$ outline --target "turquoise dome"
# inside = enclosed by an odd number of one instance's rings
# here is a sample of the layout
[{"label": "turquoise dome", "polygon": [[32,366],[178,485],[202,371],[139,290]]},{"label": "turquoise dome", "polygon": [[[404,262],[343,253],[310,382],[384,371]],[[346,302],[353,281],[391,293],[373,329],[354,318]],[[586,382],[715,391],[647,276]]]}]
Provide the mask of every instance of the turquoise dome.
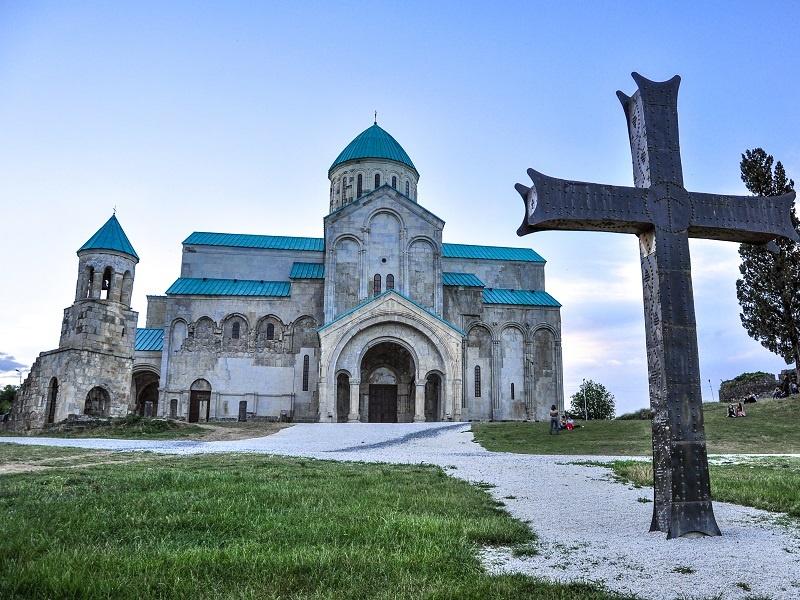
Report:
[{"label": "turquoise dome", "polygon": [[399,143],[387,132],[375,123],[356,137],[339,155],[329,169],[329,173],[338,166],[349,161],[361,159],[384,159],[402,163],[411,169],[418,175],[416,168],[408,155]]}]

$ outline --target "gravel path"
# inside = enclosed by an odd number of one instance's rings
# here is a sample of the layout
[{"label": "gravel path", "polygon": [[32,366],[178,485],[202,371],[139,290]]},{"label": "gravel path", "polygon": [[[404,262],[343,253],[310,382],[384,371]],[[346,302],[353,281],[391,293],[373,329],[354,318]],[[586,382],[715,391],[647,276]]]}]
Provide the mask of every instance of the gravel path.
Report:
[{"label": "gravel path", "polygon": [[7,442],[115,450],[148,450],[167,453],[252,452],[352,461],[437,464],[451,475],[473,482],[484,482],[495,485],[489,491],[516,517],[529,523],[539,538],[539,553],[531,557],[513,557],[508,550],[488,549],[483,554],[485,565],[494,572],[522,572],[559,581],[585,580],[603,583],[609,589],[655,599],[768,597],[776,600],[800,598],[800,530],[778,523],[775,514],[716,501],[715,514],[724,536],[715,538],[666,540],[662,533],[648,533],[652,507],[650,502],[652,491],[633,488],[611,481],[606,468],[571,464],[583,460],[600,461],[614,458],[541,456],[489,452],[474,442],[468,424],[299,424],[268,437],[220,442],[97,440],[89,439],[0,438],[0,442]]}]

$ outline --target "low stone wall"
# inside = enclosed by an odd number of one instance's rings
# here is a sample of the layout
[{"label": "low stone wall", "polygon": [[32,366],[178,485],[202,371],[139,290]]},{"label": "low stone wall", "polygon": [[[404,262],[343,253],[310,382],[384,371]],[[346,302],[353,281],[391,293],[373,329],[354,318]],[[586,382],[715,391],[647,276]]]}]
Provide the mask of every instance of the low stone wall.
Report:
[{"label": "low stone wall", "polygon": [[770,396],[779,382],[775,376],[768,374],[754,375],[742,381],[731,380],[722,382],[719,393],[719,401],[727,403],[742,400],[752,394],[754,394],[758,397],[765,396]]}]

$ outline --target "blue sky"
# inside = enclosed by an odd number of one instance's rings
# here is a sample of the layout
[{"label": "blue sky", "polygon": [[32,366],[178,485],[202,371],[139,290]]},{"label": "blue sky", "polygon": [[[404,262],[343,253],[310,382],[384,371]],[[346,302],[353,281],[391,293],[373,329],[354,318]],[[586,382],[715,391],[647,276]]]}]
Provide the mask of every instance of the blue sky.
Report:
[{"label": "blue sky", "polygon": [[[799,45],[792,25],[800,21],[800,5],[793,3],[478,3],[451,2],[356,3],[0,2],[0,209],[2,214],[0,316],[0,385],[17,381],[12,363],[30,365],[39,352],[57,347],[62,309],[72,302],[77,265],[76,249],[110,216],[113,206],[141,258],[133,296],[143,326],[147,294],[161,294],[180,272],[180,242],[193,230],[320,236],[328,199],[327,168],[343,147],[372,122],[372,114],[403,145],[421,172],[419,201],[446,221],[446,242],[531,246],[548,259],[547,287],[563,304],[565,387],[569,396],[584,377],[602,381],[615,395],[622,411],[648,404],[641,285],[636,237],[610,234],[551,232],[516,238],[523,206],[513,187],[529,166],[556,177],[630,185],[632,178],[626,127],[615,89],[633,92],[632,69],[654,80],[682,75],[679,108],[685,182],[689,190],[745,193],[738,171],[739,154],[759,145],[783,161],[790,175],[800,180]],[[740,325],[735,292],[738,258],[735,244],[697,241],[691,243],[702,377],[707,401],[721,380],[747,370],[778,371],[784,363],[748,337]]]}]

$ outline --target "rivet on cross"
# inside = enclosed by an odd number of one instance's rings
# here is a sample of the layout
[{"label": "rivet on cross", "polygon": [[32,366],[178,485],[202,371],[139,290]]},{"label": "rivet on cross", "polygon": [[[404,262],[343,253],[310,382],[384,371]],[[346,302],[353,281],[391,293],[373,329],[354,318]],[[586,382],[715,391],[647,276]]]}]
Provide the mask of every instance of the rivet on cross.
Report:
[{"label": "rivet on cross", "polygon": [[529,168],[532,186],[515,185],[525,202],[526,216],[517,232],[520,236],[543,230],[581,230],[634,233],[639,239],[643,284],[650,399],[654,414],[653,425],[654,506],[651,530],[666,531],[668,538],[697,534],[720,535],[712,507],[703,419],[699,366],[688,237],[765,244],[780,236],[799,241],[789,217],[795,192],[776,197],[751,197],[689,192],[684,188],[678,133],[677,99],[680,77],[657,83],[633,73],[638,89],[631,97],[617,91],[627,119],[631,148],[635,188],[554,179]]}]

